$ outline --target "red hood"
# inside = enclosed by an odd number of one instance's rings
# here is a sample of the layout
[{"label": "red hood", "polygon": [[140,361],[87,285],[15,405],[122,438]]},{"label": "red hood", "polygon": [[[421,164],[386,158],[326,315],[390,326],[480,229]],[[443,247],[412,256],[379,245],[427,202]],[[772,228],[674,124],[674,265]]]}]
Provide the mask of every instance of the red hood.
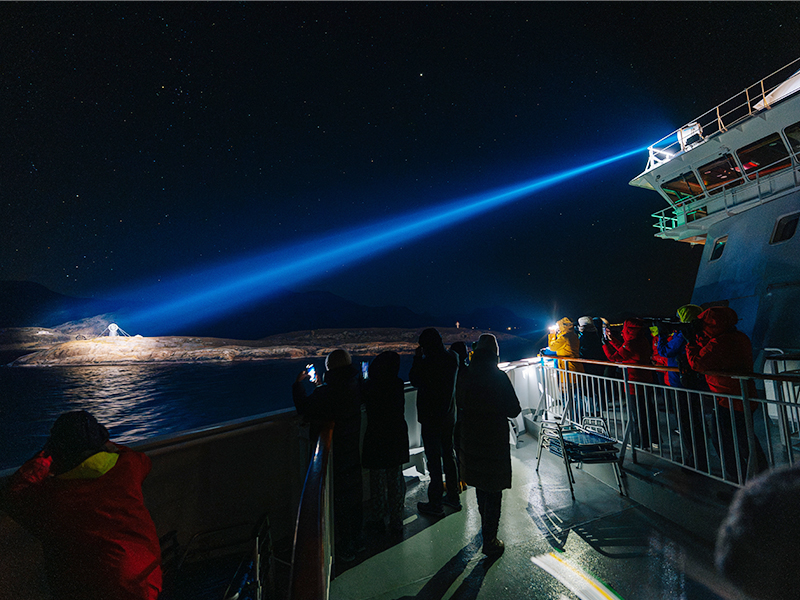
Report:
[{"label": "red hood", "polygon": [[622,335],[624,342],[629,342],[646,334],[646,338],[649,344],[650,333],[644,321],[640,319],[631,319],[625,321],[623,326]]},{"label": "red hood", "polygon": [[728,307],[712,307],[699,314],[697,319],[703,323],[703,331],[711,338],[715,337],[720,334],[734,329],[738,319],[737,313],[732,309]]}]

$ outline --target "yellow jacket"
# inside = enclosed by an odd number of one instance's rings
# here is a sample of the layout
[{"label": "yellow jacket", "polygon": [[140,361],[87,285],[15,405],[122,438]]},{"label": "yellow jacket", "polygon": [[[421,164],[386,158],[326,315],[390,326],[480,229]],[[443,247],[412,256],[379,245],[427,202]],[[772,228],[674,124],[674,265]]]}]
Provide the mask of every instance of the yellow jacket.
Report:
[{"label": "yellow jacket", "polygon": [[[580,356],[580,348],[579,339],[574,330],[574,325],[569,318],[565,317],[557,322],[558,328],[557,332],[548,334],[548,348],[560,357],[577,358]],[[572,371],[581,372],[585,371],[580,363],[574,363],[568,360],[565,367],[562,361],[558,361],[561,369],[565,368]]]}]

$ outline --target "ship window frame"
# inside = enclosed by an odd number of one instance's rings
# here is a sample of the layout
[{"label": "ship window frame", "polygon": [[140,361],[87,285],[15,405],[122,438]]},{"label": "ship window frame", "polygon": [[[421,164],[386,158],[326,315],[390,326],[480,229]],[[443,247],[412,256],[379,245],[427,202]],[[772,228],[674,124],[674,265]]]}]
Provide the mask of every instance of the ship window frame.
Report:
[{"label": "ship window frame", "polygon": [[709,259],[709,262],[715,261],[719,259],[722,255],[724,251],[727,244],[728,238],[727,234],[715,239],[712,248]]},{"label": "ship window frame", "polygon": [[[754,142],[736,150],[736,154],[749,180],[753,180],[787,168],[791,165],[790,154],[783,140],[777,131]],[[774,147],[778,143],[783,153],[775,152]],[[751,163],[753,167],[747,168]]]},{"label": "ship window frame", "polygon": [[800,222],[800,212],[789,214],[781,217],[777,220],[769,243],[773,245],[785,242],[793,238],[796,233],[798,222]]},{"label": "ship window frame", "polygon": [[[697,168],[697,170],[704,187],[709,195],[714,195],[724,190],[742,185],[744,181],[739,167],[730,153],[725,153],[713,160]],[[724,173],[728,174],[724,176],[727,180],[712,181],[717,177]]]},{"label": "ship window frame", "polygon": [[[783,129],[783,133],[786,140],[788,141],[791,153],[795,155],[800,154],[800,122],[795,123]],[[790,133],[795,135],[793,137]]]},{"label": "ship window frame", "polygon": [[[697,175],[692,169],[661,184],[662,191],[675,206],[682,206],[690,203],[696,199],[704,196],[703,188],[699,182]],[[673,188],[676,182],[682,183],[686,191]],[[698,192],[692,196],[690,194],[695,188]],[[672,188],[666,187],[672,185]]]}]

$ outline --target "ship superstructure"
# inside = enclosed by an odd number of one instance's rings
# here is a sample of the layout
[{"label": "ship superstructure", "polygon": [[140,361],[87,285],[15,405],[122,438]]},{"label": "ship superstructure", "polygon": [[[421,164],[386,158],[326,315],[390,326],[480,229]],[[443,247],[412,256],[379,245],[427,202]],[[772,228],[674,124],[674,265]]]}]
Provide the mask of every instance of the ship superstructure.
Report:
[{"label": "ship superstructure", "polygon": [[800,243],[795,235],[800,214],[800,93],[800,60],[799,58],[675,131],[650,147],[647,168],[629,183],[634,186],[657,191],[670,206],[655,214],[657,237],[705,245],[697,275],[692,302],[696,304],[726,303],[740,316],[740,328],[751,336],[759,364],[763,364],[764,349],[800,350],[800,313],[795,309],[800,303]]}]

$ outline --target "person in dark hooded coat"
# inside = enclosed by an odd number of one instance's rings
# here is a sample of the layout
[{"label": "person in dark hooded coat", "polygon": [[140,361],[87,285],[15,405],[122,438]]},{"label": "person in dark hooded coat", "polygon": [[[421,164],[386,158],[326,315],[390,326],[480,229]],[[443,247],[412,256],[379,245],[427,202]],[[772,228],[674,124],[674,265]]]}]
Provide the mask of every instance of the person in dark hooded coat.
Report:
[{"label": "person in dark hooded coat", "polygon": [[512,472],[511,468],[508,419],[520,414],[521,408],[512,384],[507,375],[498,368],[498,347],[496,338],[490,334],[482,334],[466,373],[460,378],[457,393],[458,412],[461,423],[460,455],[462,479],[468,484],[475,487],[482,524],[483,552],[488,555],[502,554],[504,547],[503,542],[497,538],[503,490],[511,487]]},{"label": "person in dark hooded coat", "polygon": [[370,364],[368,372],[369,378],[365,385],[365,402],[367,414],[367,424],[363,442],[362,457],[362,467],[369,469],[370,491],[372,506],[371,520],[378,529],[383,529],[387,518],[391,534],[402,532],[402,522],[405,499],[405,480],[403,474],[403,464],[409,461],[409,450],[408,429],[405,417],[404,381],[399,377],[400,357],[397,352],[387,351],[376,356]]},{"label": "person in dark hooded coat", "polygon": [[[459,363],[456,353],[445,348],[440,334],[435,328],[427,328],[421,332],[409,376],[410,383],[417,388],[417,411],[430,479],[428,487],[428,502],[418,502],[418,509],[421,513],[437,517],[444,517],[443,503],[458,511],[462,508],[459,498],[460,490],[458,471],[453,443],[455,420],[455,386]],[[447,497],[444,496],[443,474],[447,484]]]},{"label": "person in dark hooded coat", "polygon": [[[700,373],[707,371],[745,373],[751,372],[753,367],[752,345],[748,336],[735,327],[739,317],[734,310],[728,307],[710,307],[698,315],[697,319],[701,325],[701,333],[687,344],[686,351],[690,367]],[[746,474],[749,450],[744,419],[744,406],[741,399],[718,396],[717,400],[718,422],[722,439],[722,449],[716,436],[712,436],[713,442],[724,459],[726,473],[730,479],[738,480],[734,443],[734,435],[738,441],[740,464],[743,478]],[[710,391],[731,396],[742,396],[739,379],[708,373],[705,378]],[[756,472],[767,469],[767,459],[759,440],[755,437]],[[748,395],[754,397],[756,389],[752,380],[748,380]],[[756,411],[760,404],[756,402],[750,402],[751,411]],[[735,421],[735,430],[731,426],[731,416]]]},{"label": "person in dark hooded coat", "polygon": [[298,413],[310,423],[309,439],[315,444],[323,425],[328,422],[333,422],[333,489],[334,521],[337,557],[345,561],[354,560],[360,542],[363,514],[362,476],[359,445],[360,439],[362,395],[360,373],[353,365],[349,353],[343,349],[336,349],[329,354],[325,361],[326,369],[323,382],[316,387],[311,394],[307,395],[303,382],[310,377],[306,370],[298,375],[292,387],[293,399]]},{"label": "person in dark hooded coat", "polygon": [[[579,318],[578,322],[579,328],[579,356],[584,359],[606,361],[606,356],[603,350],[603,345],[601,336],[598,332],[594,323],[591,317],[585,316]],[[584,371],[589,374],[602,376],[605,369],[605,365],[583,364]]]}]

